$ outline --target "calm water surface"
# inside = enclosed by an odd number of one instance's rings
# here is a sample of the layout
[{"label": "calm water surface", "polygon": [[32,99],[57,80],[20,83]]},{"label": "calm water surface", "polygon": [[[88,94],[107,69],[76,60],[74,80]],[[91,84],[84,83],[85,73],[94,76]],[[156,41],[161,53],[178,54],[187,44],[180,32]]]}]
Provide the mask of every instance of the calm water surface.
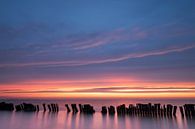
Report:
[{"label": "calm water surface", "polygon": [[[76,101],[59,101],[61,109],[58,113],[51,113],[42,111],[33,113],[19,112],[10,112],[0,111],[0,129],[126,129],[124,128],[131,129],[195,129],[195,120],[193,119],[188,120],[182,119],[179,112],[177,112],[177,118],[158,118],[131,116],[127,115],[123,116],[117,116],[117,114],[112,116],[108,115],[102,115],[99,111],[102,105],[117,105],[123,103],[130,103],[130,101],[114,100],[116,101],[96,101],[78,101],[78,103],[91,103],[94,105],[97,111],[94,115],[86,115],[78,113],[76,114],[68,113],[64,110],[65,108],[63,107],[64,103],[77,103]],[[175,101],[169,102],[176,105],[181,105],[187,101]],[[42,102],[36,101],[32,101],[35,103],[40,103]],[[131,103],[135,103],[140,101],[131,101]],[[195,102],[193,100],[188,102]]]}]

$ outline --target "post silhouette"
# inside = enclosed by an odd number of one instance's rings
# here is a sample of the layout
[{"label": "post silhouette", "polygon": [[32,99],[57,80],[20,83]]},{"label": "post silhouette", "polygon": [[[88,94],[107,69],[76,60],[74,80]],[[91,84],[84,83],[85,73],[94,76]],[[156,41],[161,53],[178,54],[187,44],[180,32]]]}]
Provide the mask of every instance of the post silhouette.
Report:
[{"label": "post silhouette", "polygon": [[109,114],[112,114],[110,115],[115,114],[115,107],[113,106],[109,106],[111,107],[108,107]]},{"label": "post silhouette", "polygon": [[0,105],[0,110],[3,111],[13,111],[14,109],[14,105],[11,103],[1,102]]},{"label": "post silhouette", "polygon": [[69,104],[65,104],[65,106],[67,110],[67,112],[70,112],[71,111],[68,105]]},{"label": "post silhouette", "polygon": [[45,112],[46,111],[46,107],[45,103],[41,105],[43,105],[43,111]]},{"label": "post silhouette", "polygon": [[72,110],[73,113],[77,113],[78,111],[76,104],[71,104]]},{"label": "post silhouette", "polygon": [[107,114],[107,110],[106,106],[102,106],[101,114],[102,113],[103,114]]}]

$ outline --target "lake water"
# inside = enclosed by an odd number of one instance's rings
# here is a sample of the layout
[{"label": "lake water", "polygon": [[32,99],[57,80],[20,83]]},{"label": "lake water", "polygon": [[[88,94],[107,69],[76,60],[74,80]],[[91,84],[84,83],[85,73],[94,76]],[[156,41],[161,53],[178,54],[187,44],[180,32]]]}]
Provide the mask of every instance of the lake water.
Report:
[{"label": "lake water", "polygon": [[[151,103],[160,102],[161,104],[166,103],[170,103],[176,105],[182,105],[185,103],[195,103],[195,100],[138,100],[124,100],[120,99],[116,100],[54,100],[50,100],[44,101],[45,103],[56,102],[60,105],[60,111],[57,113],[53,113],[45,112],[41,111],[32,113],[26,112],[12,112],[0,111],[0,129],[195,129],[195,119],[182,119],[178,110],[176,117],[168,118],[143,117],[124,115],[126,116],[119,116],[116,114],[112,116],[108,115],[103,115],[99,112],[103,104],[107,106],[112,105],[117,105],[125,103],[126,105],[131,104],[139,103],[140,102],[142,103],[153,102]],[[78,113],[77,114],[67,113],[64,106],[65,103],[89,103],[93,105],[96,109],[96,113],[92,115],[86,115]],[[41,105],[44,102],[41,100],[5,100],[16,103],[25,102],[29,102],[39,104]]]}]

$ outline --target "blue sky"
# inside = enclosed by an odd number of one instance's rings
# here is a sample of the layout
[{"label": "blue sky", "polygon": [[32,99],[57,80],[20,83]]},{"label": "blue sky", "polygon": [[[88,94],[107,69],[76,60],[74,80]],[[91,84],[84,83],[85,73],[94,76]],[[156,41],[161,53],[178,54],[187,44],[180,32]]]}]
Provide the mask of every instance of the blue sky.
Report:
[{"label": "blue sky", "polygon": [[45,80],[74,80],[72,81],[81,80],[97,79],[101,83],[101,78],[107,77],[124,78],[131,80],[132,78],[141,82],[195,82],[195,13],[195,0],[166,0],[161,1],[153,0],[142,1],[126,0],[115,1],[113,0],[100,1],[86,0],[79,1],[73,0],[60,0],[56,1],[52,0],[33,0],[29,1],[25,0],[0,0],[0,81],[1,87],[6,84],[15,84],[23,82]]}]

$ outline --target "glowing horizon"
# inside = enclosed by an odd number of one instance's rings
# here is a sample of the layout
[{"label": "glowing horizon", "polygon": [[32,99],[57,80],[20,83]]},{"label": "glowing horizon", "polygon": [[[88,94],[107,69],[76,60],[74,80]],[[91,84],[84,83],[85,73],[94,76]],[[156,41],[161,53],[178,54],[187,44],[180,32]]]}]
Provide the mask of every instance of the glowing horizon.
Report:
[{"label": "glowing horizon", "polygon": [[[99,85],[96,80],[92,80],[88,81],[80,80],[75,83],[75,81],[65,80],[61,81],[37,81],[36,83],[31,81],[19,83],[18,85],[13,84],[11,85],[9,84],[5,86],[0,91],[0,97],[3,98],[90,98],[103,98],[101,99],[110,98],[195,98],[195,89],[194,87],[195,83],[191,82],[167,82],[161,83],[163,82],[158,82],[154,83],[148,82],[130,81],[122,79],[107,80],[103,79],[101,84],[105,83],[103,86]],[[79,86],[78,83],[82,83]],[[94,84],[91,82],[95,82]]]}]

